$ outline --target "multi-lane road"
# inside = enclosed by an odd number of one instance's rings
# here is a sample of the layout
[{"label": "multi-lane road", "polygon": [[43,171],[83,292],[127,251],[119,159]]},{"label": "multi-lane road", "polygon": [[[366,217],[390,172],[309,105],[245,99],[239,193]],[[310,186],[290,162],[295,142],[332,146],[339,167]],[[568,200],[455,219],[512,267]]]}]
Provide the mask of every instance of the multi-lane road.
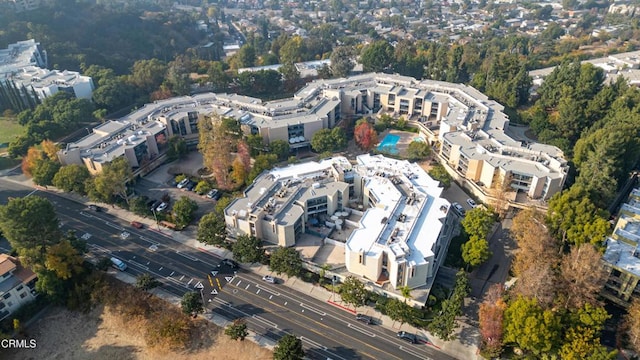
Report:
[{"label": "multi-lane road", "polygon": [[[411,344],[398,339],[395,333],[383,327],[356,322],[352,314],[289,287],[263,282],[259,276],[242,270],[235,271],[226,265],[221,265],[221,260],[211,254],[187,246],[150,229],[137,229],[130,227],[128,223],[105,212],[90,211],[83,205],[51,193],[39,191],[0,179],[0,204],[6,203],[9,197],[16,197],[36,195],[48,198],[56,208],[63,230],[74,230],[77,236],[86,240],[92,256],[114,256],[124,261],[128,266],[126,272],[134,276],[144,273],[148,273],[160,280],[164,289],[180,297],[187,291],[195,291],[201,294],[208,310],[230,319],[244,318],[251,329],[263,336],[276,340],[288,332],[301,338],[310,359],[455,359],[424,343]],[[5,240],[0,246],[0,250],[7,251],[8,245]]]}]

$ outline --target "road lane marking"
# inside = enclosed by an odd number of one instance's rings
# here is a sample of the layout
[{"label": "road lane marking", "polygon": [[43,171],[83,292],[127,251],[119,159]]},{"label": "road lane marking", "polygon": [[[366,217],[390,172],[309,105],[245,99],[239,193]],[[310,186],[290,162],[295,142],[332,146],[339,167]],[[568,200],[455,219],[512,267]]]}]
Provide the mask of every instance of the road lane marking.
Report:
[{"label": "road lane marking", "polygon": [[410,349],[406,348],[402,346],[399,346],[399,349],[408,353],[418,358],[426,360],[433,360],[433,359]]},{"label": "road lane marking", "polygon": [[327,347],[322,345],[319,343],[315,341],[305,337],[301,336],[300,338],[302,341],[307,343],[317,348],[321,349],[325,351],[327,350]]},{"label": "road lane marking", "polygon": [[124,231],[124,228],[120,226],[107,221],[105,221],[105,223],[106,225],[115,229],[117,229],[121,231]]},{"label": "road lane marking", "polygon": [[160,271],[165,267],[161,266],[158,271]]},{"label": "road lane marking", "polygon": [[288,303],[289,302],[285,301],[284,305],[285,307]]},{"label": "road lane marking", "polygon": [[26,197],[28,197],[33,194],[37,192],[38,191],[40,190],[38,189],[36,189],[30,192],[30,193],[25,196]]},{"label": "road lane marking", "polygon": [[250,284],[248,284],[245,288],[246,291],[250,286]]},{"label": "road lane marking", "polygon": [[178,280],[182,281],[184,279],[185,275],[182,275],[180,279]]},{"label": "road lane marking", "polygon": [[189,288],[188,286],[177,280],[171,277],[165,277],[166,279],[179,285],[183,287]]},{"label": "road lane marking", "polygon": [[176,251],[176,253],[184,257],[193,261],[199,261],[198,259],[192,256],[187,254],[183,254],[182,252],[178,251]]},{"label": "road lane marking", "polygon": [[193,282],[194,279],[192,277],[191,280],[186,284],[188,285],[192,284],[190,283]]},{"label": "road lane marking", "polygon": [[239,280],[237,284],[235,285],[238,286],[241,284],[242,280]]},{"label": "road lane marking", "polygon": [[82,211],[80,213],[81,215],[86,217],[89,218],[93,218],[93,216]]},{"label": "road lane marking", "polygon": [[265,324],[269,326],[274,328],[278,328],[278,326],[277,324],[266,319],[260,316],[254,314],[253,316],[252,314],[252,318]]},{"label": "road lane marking", "polygon": [[352,329],[362,333],[366,335],[371,337],[375,337],[376,336],[375,334],[368,331],[359,327],[355,326],[350,323],[348,323],[348,327]]},{"label": "road lane marking", "polygon": [[223,305],[228,307],[232,307],[232,305],[230,303],[219,298],[215,298],[214,301],[219,303]]},{"label": "road lane marking", "polygon": [[307,305],[303,304],[305,303],[300,303],[300,306],[304,309],[306,309],[316,313],[322,316],[326,316],[327,315],[326,313],[319,310],[311,306]]},{"label": "road lane marking", "polygon": [[257,288],[267,292],[276,296],[280,296],[280,293],[276,292],[277,291],[272,291],[272,290],[266,287],[261,286],[260,284],[256,284],[256,286]]},{"label": "road lane marking", "polygon": [[129,263],[143,269],[148,271],[150,269],[146,266],[141,264],[134,260],[130,260]]},{"label": "road lane marking", "polygon": [[161,244],[153,240],[147,238],[143,236],[140,236],[140,239],[147,242],[152,243],[150,244],[155,245],[157,246]]},{"label": "road lane marking", "polygon": [[269,297],[270,301],[273,297],[273,295],[270,295]]},{"label": "road lane marking", "polygon": [[172,271],[170,275],[168,276],[173,276],[175,272],[176,271]]},{"label": "road lane marking", "polygon": [[258,289],[256,293],[257,294],[261,293],[260,292],[260,289]]}]

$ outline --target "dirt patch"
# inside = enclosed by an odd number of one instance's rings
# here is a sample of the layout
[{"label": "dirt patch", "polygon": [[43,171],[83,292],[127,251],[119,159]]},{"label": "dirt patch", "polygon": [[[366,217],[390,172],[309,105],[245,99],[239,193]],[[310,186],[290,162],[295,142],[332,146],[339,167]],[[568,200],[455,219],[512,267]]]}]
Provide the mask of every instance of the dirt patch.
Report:
[{"label": "dirt patch", "polygon": [[34,349],[13,350],[2,355],[3,359],[27,360],[56,359],[94,359],[98,360],[125,359],[155,360],[208,359],[266,360],[272,358],[272,353],[249,341],[239,342],[229,339],[219,327],[200,319],[193,334],[191,350],[180,352],[168,351],[148,347],[138,325],[126,320],[107,307],[99,307],[86,314],[74,312],[59,308],[51,309],[26,330],[26,339],[36,339],[38,346]]}]

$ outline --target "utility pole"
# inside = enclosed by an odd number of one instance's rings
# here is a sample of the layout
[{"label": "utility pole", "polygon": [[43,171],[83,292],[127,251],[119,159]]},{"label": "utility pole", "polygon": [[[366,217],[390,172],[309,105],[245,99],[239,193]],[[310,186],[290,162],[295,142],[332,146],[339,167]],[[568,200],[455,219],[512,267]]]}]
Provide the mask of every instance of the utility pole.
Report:
[{"label": "utility pole", "polygon": [[156,213],[155,208],[152,208],[151,210],[154,216],[156,223],[158,231],[161,231],[160,228],[158,220]]}]

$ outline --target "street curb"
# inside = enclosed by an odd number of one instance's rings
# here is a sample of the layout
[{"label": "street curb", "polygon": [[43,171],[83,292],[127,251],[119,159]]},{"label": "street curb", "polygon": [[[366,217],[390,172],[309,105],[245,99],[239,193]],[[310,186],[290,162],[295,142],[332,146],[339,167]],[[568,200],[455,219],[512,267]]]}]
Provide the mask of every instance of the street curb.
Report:
[{"label": "street curb", "polygon": [[329,300],[327,300],[327,304],[328,303],[333,306],[352,313],[355,314],[353,315],[357,314],[356,310],[353,310],[346,307],[333,301]]}]

